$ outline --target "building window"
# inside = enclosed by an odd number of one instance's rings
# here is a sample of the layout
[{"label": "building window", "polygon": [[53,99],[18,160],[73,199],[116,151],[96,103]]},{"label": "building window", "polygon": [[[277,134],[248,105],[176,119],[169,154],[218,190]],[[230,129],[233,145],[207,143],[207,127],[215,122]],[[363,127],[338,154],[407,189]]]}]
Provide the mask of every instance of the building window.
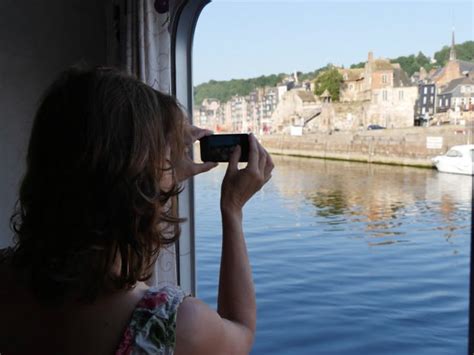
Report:
[{"label": "building window", "polygon": [[388,94],[386,90],[385,89],[382,93],[383,101],[387,101],[388,98]]},{"label": "building window", "polygon": [[404,93],[401,89],[399,92],[399,99],[401,102],[404,98]]},{"label": "building window", "polygon": [[383,74],[382,77],[382,83],[387,83],[388,82],[387,78],[388,79],[386,74]]},{"label": "building window", "polygon": [[428,92],[428,87],[425,86],[424,89],[424,93],[427,94]]},{"label": "building window", "polygon": [[425,95],[423,98],[423,104],[426,104],[427,100],[427,98]]}]

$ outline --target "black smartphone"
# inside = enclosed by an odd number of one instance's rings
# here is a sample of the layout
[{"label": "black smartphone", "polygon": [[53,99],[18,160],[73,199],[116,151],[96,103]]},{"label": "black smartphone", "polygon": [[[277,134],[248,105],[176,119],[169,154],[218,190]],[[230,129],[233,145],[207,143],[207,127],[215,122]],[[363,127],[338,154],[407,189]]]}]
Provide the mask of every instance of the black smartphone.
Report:
[{"label": "black smartphone", "polygon": [[206,136],[200,139],[201,160],[205,162],[209,161],[214,162],[228,162],[235,146],[240,145],[241,149],[241,156],[239,162],[248,162],[249,148],[249,134],[217,134],[215,135]]}]

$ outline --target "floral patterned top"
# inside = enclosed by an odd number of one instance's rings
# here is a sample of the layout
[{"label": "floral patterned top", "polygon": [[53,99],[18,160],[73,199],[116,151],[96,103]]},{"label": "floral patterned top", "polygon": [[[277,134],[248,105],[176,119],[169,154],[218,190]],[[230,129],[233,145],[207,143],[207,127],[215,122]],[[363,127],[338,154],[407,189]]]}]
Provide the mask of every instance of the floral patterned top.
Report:
[{"label": "floral patterned top", "polygon": [[166,286],[162,288],[153,287],[147,290],[133,312],[130,322],[122,337],[120,344],[115,355],[132,355],[163,354],[170,355],[174,353],[176,338],[176,322],[177,310],[185,296],[184,292],[180,289]]}]

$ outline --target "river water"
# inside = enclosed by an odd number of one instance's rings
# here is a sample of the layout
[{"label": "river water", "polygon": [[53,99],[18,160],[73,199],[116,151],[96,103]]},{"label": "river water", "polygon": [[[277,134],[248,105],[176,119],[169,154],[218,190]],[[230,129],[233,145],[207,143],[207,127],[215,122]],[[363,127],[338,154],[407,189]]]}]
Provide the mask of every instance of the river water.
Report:
[{"label": "river water", "polygon": [[[275,167],[272,179],[245,208],[244,215],[244,228],[252,266],[257,295],[258,316],[257,335],[252,354],[463,354],[467,353],[469,249],[472,177],[438,173],[434,170],[309,159],[274,157]],[[196,211],[198,296],[214,307],[216,303],[221,231],[219,212],[219,190],[226,163],[210,172],[196,178]]]}]

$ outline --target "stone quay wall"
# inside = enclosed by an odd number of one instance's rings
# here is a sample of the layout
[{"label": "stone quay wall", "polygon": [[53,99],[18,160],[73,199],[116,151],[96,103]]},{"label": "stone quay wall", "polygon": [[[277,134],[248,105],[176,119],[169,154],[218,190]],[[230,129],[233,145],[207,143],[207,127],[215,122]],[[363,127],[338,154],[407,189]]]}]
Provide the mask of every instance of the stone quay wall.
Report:
[{"label": "stone quay wall", "polygon": [[[260,142],[272,154],[342,160],[421,167],[434,167],[431,160],[434,156],[445,153],[451,146],[472,142],[474,136],[470,130],[463,126],[435,126],[431,127],[418,127],[365,131],[337,131],[330,134],[309,134],[301,136],[272,135],[259,137]],[[437,148],[433,147],[433,142],[440,144]]]}]

